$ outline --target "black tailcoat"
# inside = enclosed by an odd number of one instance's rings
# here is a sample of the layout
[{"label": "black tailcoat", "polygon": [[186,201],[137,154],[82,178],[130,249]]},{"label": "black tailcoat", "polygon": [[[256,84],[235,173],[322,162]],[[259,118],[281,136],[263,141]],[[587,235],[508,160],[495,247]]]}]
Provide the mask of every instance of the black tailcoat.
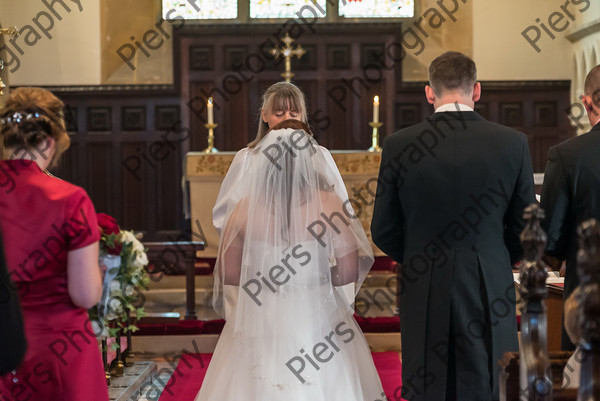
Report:
[{"label": "black tailcoat", "polygon": [[498,361],[506,351],[518,351],[514,284],[511,265],[522,257],[519,236],[524,226],[522,217],[524,208],[535,201],[532,166],[526,136],[522,133],[487,121],[475,112],[437,112],[423,122],[388,136],[384,142],[371,230],[375,244],[402,266],[400,289],[401,295],[401,315],[403,396],[410,400],[444,400],[447,381],[462,400],[487,400],[498,397]]},{"label": "black tailcoat", "polygon": [[[578,247],[576,230],[580,223],[590,218],[600,219],[600,122],[588,133],[568,140],[550,149],[548,153],[548,161],[545,172],[541,201],[541,206],[545,210],[546,218],[543,225],[548,234],[547,253],[561,260],[566,260],[566,266],[564,292],[565,300],[578,285],[577,266],[576,258]],[[574,349],[563,327],[562,348],[566,350]]]}]

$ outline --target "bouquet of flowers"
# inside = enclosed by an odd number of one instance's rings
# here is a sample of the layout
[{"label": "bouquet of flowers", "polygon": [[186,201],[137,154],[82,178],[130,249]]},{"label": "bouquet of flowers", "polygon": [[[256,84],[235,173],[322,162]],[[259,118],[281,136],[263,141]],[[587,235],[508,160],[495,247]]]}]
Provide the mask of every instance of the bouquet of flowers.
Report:
[{"label": "bouquet of flowers", "polygon": [[[99,304],[88,311],[93,329],[98,337],[114,337],[117,331],[123,329],[124,334],[130,331],[134,332],[138,329],[129,318],[133,312],[138,319],[144,315],[143,305],[145,301],[142,290],[147,290],[149,276],[145,268],[148,263],[146,252],[138,237],[131,231],[121,230],[113,217],[100,213],[97,217],[101,234],[99,264],[106,267],[103,285],[103,293]],[[113,328],[108,328],[111,321],[116,323]]]}]

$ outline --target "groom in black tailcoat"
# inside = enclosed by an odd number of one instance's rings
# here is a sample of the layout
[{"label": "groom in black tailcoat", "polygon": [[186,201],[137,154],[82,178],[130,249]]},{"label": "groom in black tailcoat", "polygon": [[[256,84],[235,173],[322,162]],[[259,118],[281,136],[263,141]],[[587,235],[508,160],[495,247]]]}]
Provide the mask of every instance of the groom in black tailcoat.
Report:
[{"label": "groom in black tailcoat", "polygon": [[511,265],[523,257],[519,237],[524,225],[522,217],[524,208],[535,201],[532,166],[526,136],[522,133],[486,120],[473,111],[474,103],[480,99],[481,87],[477,81],[475,64],[471,59],[458,52],[447,52],[435,59],[429,67],[430,85],[425,88],[427,101],[435,107],[435,113],[423,122],[390,135],[384,142],[371,230],[374,243],[402,266],[400,284],[401,303],[400,308],[402,344],[402,397],[410,401],[471,400],[498,400],[499,361],[505,351],[518,351],[515,296]]},{"label": "groom in black tailcoat", "polygon": [[[600,219],[600,64],[591,70],[586,78],[582,100],[592,128],[588,133],[568,140],[550,149],[548,153],[548,161],[545,172],[541,200],[541,204],[546,213],[546,218],[543,225],[548,234],[547,253],[561,260],[566,260],[564,291],[565,301],[578,285],[577,262],[578,239],[576,230],[578,225],[589,218]],[[575,350],[563,326],[562,343],[562,350]]]}]

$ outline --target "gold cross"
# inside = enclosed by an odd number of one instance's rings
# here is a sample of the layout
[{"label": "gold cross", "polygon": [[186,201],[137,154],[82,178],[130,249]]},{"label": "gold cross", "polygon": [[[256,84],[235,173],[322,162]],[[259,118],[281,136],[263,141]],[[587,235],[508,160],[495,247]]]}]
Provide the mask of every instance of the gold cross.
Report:
[{"label": "gold cross", "polygon": [[291,73],[291,58],[296,55],[299,60],[306,52],[300,44],[295,49],[290,45],[294,41],[287,32],[285,36],[282,40],[286,47],[278,48],[274,48],[270,51],[273,56],[277,59],[281,56],[283,56],[285,60],[285,72],[280,75],[284,78],[286,82],[290,82],[292,77],[296,74]]},{"label": "gold cross", "polygon": [[[0,28],[0,35],[8,35],[14,38],[18,35],[18,27],[14,26],[7,28]],[[0,75],[0,96],[4,95],[3,94],[4,89],[6,88],[6,84],[5,84]],[[4,61],[0,59],[0,73],[4,68]]]}]

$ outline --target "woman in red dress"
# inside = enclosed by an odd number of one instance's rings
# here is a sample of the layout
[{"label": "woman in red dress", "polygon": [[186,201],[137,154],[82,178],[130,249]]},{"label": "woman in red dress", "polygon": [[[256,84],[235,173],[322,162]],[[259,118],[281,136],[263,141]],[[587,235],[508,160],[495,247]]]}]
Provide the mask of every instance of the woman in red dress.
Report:
[{"label": "woman in red dress", "polygon": [[13,400],[108,401],[108,395],[99,348],[86,311],[99,301],[102,289],[101,274],[98,264],[98,243],[100,236],[93,204],[83,189],[52,176],[45,170],[53,165],[70,144],[62,115],[63,103],[48,91],[37,88],[19,88],[12,92],[0,117],[0,143],[3,154],[0,163],[0,221],[9,274],[20,295],[28,349],[23,363],[14,371],[0,378],[0,401]]}]

